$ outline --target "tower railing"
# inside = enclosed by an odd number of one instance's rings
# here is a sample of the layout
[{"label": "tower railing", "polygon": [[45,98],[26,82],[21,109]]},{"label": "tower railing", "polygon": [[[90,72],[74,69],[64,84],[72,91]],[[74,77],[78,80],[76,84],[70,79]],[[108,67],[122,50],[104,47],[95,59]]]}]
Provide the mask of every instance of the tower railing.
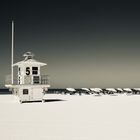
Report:
[{"label": "tower railing", "polygon": [[[11,79],[12,77],[10,74],[8,75],[6,75],[5,78],[5,85],[11,85],[12,83]],[[14,78],[13,76],[13,84],[17,84],[18,82],[15,76]]]},{"label": "tower railing", "polygon": [[[24,76],[24,78],[29,77],[31,78],[29,79],[31,79],[35,76],[36,78],[36,76],[39,77],[39,78],[38,82],[33,82],[33,80],[30,80],[32,81],[30,82],[24,83],[25,85],[29,84],[34,85],[38,84],[39,86],[39,84],[43,85],[44,83],[44,85],[49,84],[49,75],[43,75],[37,76],[38,75],[33,75],[31,76]],[[12,84],[11,81],[11,75],[6,75],[5,80],[5,85],[11,85]],[[18,82],[18,77],[16,76],[14,76],[13,83],[15,85],[20,85]]]},{"label": "tower railing", "polygon": [[41,75],[41,76],[40,80],[41,84],[49,84],[49,75]]}]

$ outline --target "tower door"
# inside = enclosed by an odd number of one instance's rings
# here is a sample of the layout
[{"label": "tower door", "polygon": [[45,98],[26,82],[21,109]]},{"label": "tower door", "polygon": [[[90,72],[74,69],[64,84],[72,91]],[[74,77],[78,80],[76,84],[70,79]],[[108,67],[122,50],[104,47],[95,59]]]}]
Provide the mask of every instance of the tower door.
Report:
[{"label": "tower door", "polygon": [[43,93],[43,89],[39,87],[37,88],[38,87],[32,89],[33,100],[42,100],[44,94]]},{"label": "tower door", "polygon": [[31,84],[31,76],[25,76],[24,80],[24,84]]}]

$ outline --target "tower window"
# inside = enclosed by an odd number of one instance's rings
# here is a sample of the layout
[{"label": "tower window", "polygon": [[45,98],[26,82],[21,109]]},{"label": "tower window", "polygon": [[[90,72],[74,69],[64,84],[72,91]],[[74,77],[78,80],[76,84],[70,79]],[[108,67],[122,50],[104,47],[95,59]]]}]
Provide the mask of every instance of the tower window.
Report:
[{"label": "tower window", "polygon": [[40,83],[39,80],[39,76],[33,76],[33,83],[35,84],[39,84]]},{"label": "tower window", "polygon": [[19,66],[18,71],[20,76],[21,74],[21,70]]},{"label": "tower window", "polygon": [[32,74],[37,75],[38,73],[38,67],[32,67]]},{"label": "tower window", "polygon": [[23,94],[25,94],[23,95],[28,94],[28,89],[23,89]]}]

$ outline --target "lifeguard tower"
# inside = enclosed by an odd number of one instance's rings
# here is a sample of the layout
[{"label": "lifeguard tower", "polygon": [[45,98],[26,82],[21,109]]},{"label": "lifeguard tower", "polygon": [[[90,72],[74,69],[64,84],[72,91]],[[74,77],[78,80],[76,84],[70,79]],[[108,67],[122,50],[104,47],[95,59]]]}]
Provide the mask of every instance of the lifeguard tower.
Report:
[{"label": "lifeguard tower", "polygon": [[[46,75],[41,75],[41,67],[47,65],[46,63],[43,63],[35,60],[34,58],[34,54],[30,52],[26,52],[23,56],[25,57],[23,61],[18,62],[14,64],[13,63],[13,48],[12,50],[12,64],[11,75],[6,77],[6,79],[5,86],[11,90],[13,94],[20,98],[19,99],[19,100],[22,104],[22,102],[31,101],[40,101],[44,102],[44,98],[43,98],[45,93],[48,89],[50,86],[48,80],[48,76]],[[13,67],[17,67],[17,73],[14,73]],[[12,44],[12,49],[13,47],[13,42]],[[15,74],[15,78],[14,76]]]},{"label": "lifeguard tower", "polygon": [[29,101],[44,101],[43,98],[44,95],[47,90],[50,86],[48,82],[48,76],[46,75],[41,75],[40,71],[41,67],[47,65],[46,63],[42,63],[37,61],[34,59],[33,58],[34,55],[30,52],[28,52],[23,55],[26,58],[22,61],[18,62],[12,65],[15,67],[16,65],[18,69],[18,73],[16,78],[14,82],[11,86],[13,94],[17,95],[19,98],[20,102]]}]

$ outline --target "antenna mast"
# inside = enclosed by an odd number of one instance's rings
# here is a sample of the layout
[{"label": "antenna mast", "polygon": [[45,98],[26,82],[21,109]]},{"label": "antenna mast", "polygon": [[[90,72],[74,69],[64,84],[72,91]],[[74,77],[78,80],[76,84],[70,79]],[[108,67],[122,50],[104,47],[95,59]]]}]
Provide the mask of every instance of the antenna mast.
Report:
[{"label": "antenna mast", "polygon": [[12,44],[11,57],[11,84],[13,84],[13,61],[14,47],[14,21],[12,21]]}]

